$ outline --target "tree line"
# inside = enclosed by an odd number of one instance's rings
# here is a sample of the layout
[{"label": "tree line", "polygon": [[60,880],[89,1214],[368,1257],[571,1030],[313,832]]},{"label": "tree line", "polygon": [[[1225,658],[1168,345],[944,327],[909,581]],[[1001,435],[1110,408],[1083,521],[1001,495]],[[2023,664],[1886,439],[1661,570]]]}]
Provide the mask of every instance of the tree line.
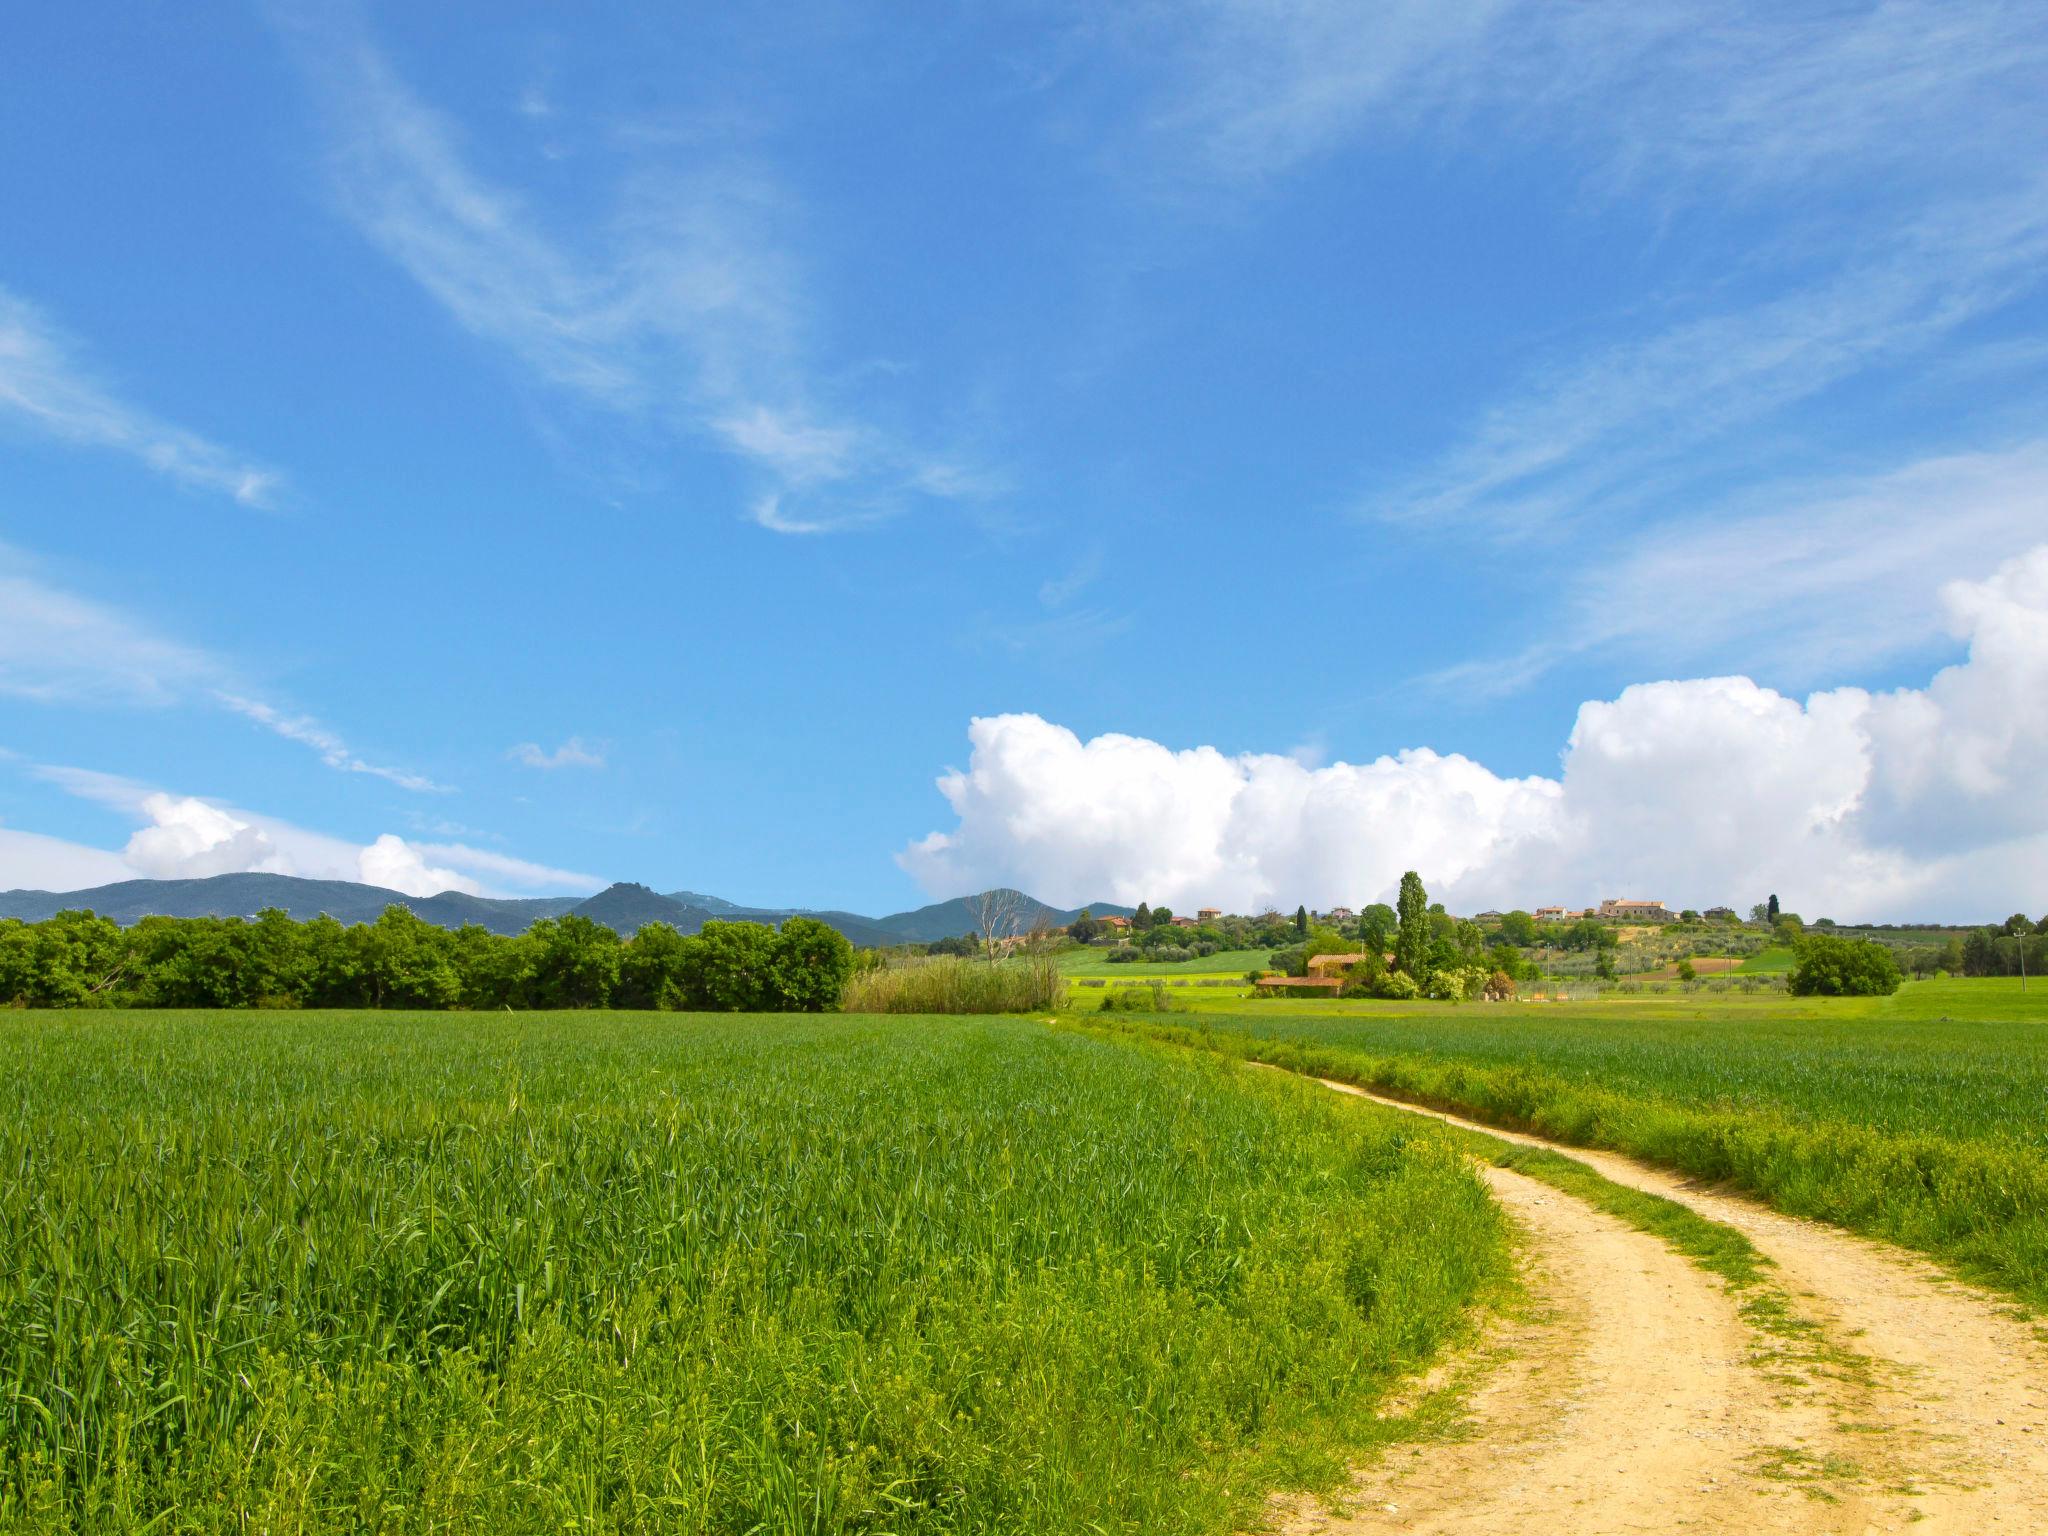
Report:
[{"label": "tree line", "polygon": [[303,923],[274,908],[249,919],[148,917],[128,929],[89,911],[66,911],[39,923],[0,919],[0,1005],[39,1007],[528,1009],[599,1008],[816,1012],[837,1008],[856,959],[845,936],[816,919],[792,915],[778,929],[756,922],[710,921],[694,936],[657,921],[628,938],[576,914],[539,920],[520,935],[500,935],[474,924],[447,931],[394,904],[374,922],[348,925],[325,915]]}]

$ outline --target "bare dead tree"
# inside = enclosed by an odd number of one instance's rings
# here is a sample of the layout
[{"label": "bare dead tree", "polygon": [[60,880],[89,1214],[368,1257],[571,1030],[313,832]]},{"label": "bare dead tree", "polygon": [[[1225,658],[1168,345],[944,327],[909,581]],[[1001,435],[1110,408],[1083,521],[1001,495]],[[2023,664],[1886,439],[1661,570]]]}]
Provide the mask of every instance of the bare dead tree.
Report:
[{"label": "bare dead tree", "polygon": [[1025,897],[1015,889],[997,888],[965,898],[977,936],[990,963],[994,962],[1005,948],[1022,933],[1025,925]]}]

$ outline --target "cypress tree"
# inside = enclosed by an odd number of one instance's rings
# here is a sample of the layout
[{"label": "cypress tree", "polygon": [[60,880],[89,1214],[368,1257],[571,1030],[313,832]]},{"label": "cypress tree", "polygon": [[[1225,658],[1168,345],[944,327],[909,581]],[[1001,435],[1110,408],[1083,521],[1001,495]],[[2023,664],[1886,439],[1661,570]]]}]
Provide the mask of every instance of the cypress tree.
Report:
[{"label": "cypress tree", "polygon": [[1152,925],[1152,914],[1148,904],[1141,901],[1132,919],[1132,928],[1134,932],[1149,929]]},{"label": "cypress tree", "polygon": [[1304,904],[1297,909],[1294,920],[1296,931],[1299,936],[1306,938],[1309,932],[1309,926],[1308,915]]},{"label": "cypress tree", "polygon": [[1396,964],[1418,982],[1422,981],[1431,934],[1426,891],[1418,873],[1409,870],[1402,875],[1397,902],[1398,927],[1395,942]]}]

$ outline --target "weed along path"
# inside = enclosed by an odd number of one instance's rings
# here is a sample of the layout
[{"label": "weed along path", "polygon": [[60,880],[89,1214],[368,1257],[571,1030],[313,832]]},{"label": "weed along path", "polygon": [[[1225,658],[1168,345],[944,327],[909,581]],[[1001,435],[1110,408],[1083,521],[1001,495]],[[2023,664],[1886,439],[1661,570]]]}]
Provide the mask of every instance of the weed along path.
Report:
[{"label": "weed along path", "polygon": [[1772,1328],[1746,1320],[1730,1290],[1658,1239],[1520,1172],[1486,1167],[1492,1189],[1528,1235],[1529,1288],[1539,1315],[1513,1328],[1501,1366],[1480,1377],[1470,1399],[1471,1433],[1461,1441],[1394,1452],[1362,1473],[1342,1516],[1302,1510],[1282,1523],[1289,1533],[1440,1533],[1444,1536],[1671,1531],[2048,1533],[2048,1340],[2004,1302],[1956,1282],[1919,1258],[1627,1159],[1494,1128],[1326,1080],[1324,1086],[1508,1142],[1566,1155],[1622,1186],[1668,1200],[1742,1233],[1768,1261],[1786,1315]]}]

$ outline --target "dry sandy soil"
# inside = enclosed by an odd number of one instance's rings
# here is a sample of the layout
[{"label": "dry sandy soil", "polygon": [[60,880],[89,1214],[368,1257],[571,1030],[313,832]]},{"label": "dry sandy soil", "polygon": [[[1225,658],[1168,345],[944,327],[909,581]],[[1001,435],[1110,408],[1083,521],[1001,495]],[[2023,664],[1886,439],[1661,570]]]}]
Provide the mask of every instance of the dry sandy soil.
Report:
[{"label": "dry sandy soil", "polygon": [[1418,1533],[1452,1536],[1601,1536],[1623,1532],[2048,1533],[2048,1342],[2009,1303],[1953,1280],[1922,1259],[1614,1155],[1552,1145],[1329,1083],[1330,1088],[1577,1158],[1618,1183],[1666,1197],[1743,1232],[1776,1267],[1774,1279],[1793,1326],[1760,1327],[1721,1283],[1651,1236],[1522,1174],[1487,1167],[1485,1177],[1523,1232],[1528,1315],[1504,1320],[1488,1340],[1424,1387],[1466,1393],[1458,1434],[1394,1451],[1357,1473],[1354,1485],[1333,1505],[1295,1501],[1276,1507],[1272,1524],[1289,1536]]}]

